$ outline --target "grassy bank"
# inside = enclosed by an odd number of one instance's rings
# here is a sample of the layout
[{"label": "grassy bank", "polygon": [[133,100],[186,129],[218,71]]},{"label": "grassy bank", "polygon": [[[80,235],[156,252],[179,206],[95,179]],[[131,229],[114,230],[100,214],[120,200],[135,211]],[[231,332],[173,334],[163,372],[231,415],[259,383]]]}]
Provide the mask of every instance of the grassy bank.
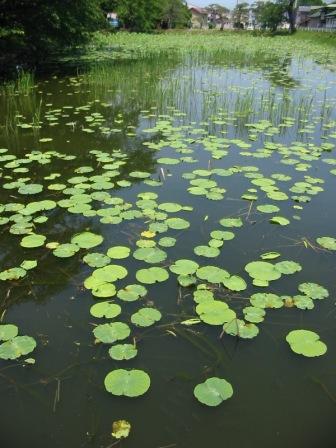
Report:
[{"label": "grassy bank", "polygon": [[324,63],[333,63],[336,55],[336,35],[332,33],[324,33],[300,31],[293,35],[281,35],[271,36],[255,35],[251,32],[217,31],[191,31],[187,31],[158,33],[154,35],[142,34],[133,34],[121,32],[115,34],[105,33],[96,33],[87,49],[83,58],[88,60],[130,58],[138,58],[156,56],[169,53],[202,53],[213,54],[221,52],[255,54],[275,54],[285,56],[309,57]]}]

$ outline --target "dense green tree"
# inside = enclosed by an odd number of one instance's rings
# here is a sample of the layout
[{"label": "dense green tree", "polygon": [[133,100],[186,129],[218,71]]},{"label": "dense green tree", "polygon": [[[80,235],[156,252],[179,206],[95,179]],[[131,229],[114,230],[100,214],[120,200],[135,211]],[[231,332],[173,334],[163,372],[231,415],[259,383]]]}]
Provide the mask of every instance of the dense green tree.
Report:
[{"label": "dense green tree", "polygon": [[269,1],[267,2],[263,2],[259,1],[256,5],[254,9],[255,16],[257,21],[260,25],[262,29],[268,29],[274,32],[282,21],[283,20],[284,8],[282,4],[278,3],[274,3]]},{"label": "dense green tree", "polygon": [[124,26],[131,31],[144,32],[149,32],[158,27],[160,24],[163,14],[163,5],[162,0],[118,0],[116,10]]},{"label": "dense green tree", "polygon": [[55,50],[83,42],[88,37],[89,33],[98,29],[104,22],[104,17],[100,4],[101,0],[0,0],[0,49],[2,53],[14,48],[22,56],[38,56],[39,61]]},{"label": "dense green tree", "polygon": [[245,26],[248,22],[249,14],[249,4],[245,2],[243,2],[237,4],[232,13],[233,17],[234,25],[235,28],[241,28]]},{"label": "dense green tree", "polygon": [[215,27],[218,19],[219,23],[220,21],[222,31],[224,28],[225,21],[227,20],[228,12],[229,14],[229,9],[221,5],[214,3],[216,4],[211,4],[208,6],[206,8],[210,16],[210,23],[212,23]]},{"label": "dense green tree", "polygon": [[296,7],[303,6],[322,6],[326,4],[323,0],[297,0],[295,5]]},{"label": "dense green tree", "polygon": [[184,0],[162,0],[162,8],[161,25],[166,28],[170,29],[171,28],[175,28],[186,27],[190,21],[191,15],[186,3]]}]

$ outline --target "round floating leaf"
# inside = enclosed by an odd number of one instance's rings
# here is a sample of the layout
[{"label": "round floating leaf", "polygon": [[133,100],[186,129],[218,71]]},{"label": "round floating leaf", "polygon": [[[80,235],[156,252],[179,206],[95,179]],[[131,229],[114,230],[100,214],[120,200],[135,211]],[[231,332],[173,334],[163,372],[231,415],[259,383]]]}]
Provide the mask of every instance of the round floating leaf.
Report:
[{"label": "round floating leaf", "polygon": [[36,341],[32,337],[26,336],[17,336],[9,340],[8,340],[0,345],[0,359],[15,359],[23,355],[26,355],[34,350],[36,346]]},{"label": "round floating leaf", "polygon": [[232,240],[235,236],[233,232],[229,231],[227,231],[215,230],[210,233],[211,238],[219,240],[227,241]]},{"label": "round floating leaf", "polygon": [[98,325],[93,331],[95,338],[104,343],[113,343],[119,340],[126,339],[130,334],[130,329],[128,325],[124,323],[120,322],[112,322],[114,323],[109,323]]},{"label": "round floating leaf", "polygon": [[113,259],[123,259],[127,258],[130,254],[130,248],[123,246],[113,246],[115,247],[111,247],[107,252],[107,256]]},{"label": "round floating leaf", "polygon": [[17,280],[21,278],[25,277],[25,276],[27,272],[26,270],[20,267],[16,267],[18,268],[11,268],[1,272],[0,275],[0,280],[4,281],[9,280]]},{"label": "round floating leaf", "polygon": [[226,279],[230,277],[230,275],[226,270],[219,268],[215,266],[206,266],[199,268],[196,273],[196,274],[199,279],[208,281],[210,283],[221,283]]},{"label": "round floating leaf", "polygon": [[135,259],[144,261],[151,264],[163,262],[167,257],[167,253],[162,250],[156,247],[151,247],[149,248],[140,248],[136,250],[133,254],[133,256]]},{"label": "round floating leaf", "polygon": [[114,304],[109,302],[101,302],[94,305],[90,308],[90,314],[95,317],[98,318],[112,318],[110,319],[117,317],[121,312],[121,308],[118,304]]},{"label": "round floating leaf", "polygon": [[243,309],[244,317],[245,315],[245,320],[252,323],[259,323],[263,321],[266,314],[265,310],[261,308],[259,308],[252,306],[248,306]]},{"label": "round floating leaf", "polygon": [[163,247],[173,247],[176,243],[176,239],[171,237],[162,237],[158,242],[159,245]]},{"label": "round floating leaf", "polygon": [[135,325],[142,327],[147,327],[152,325],[156,322],[160,320],[162,316],[160,312],[157,310],[153,308],[142,308],[131,316],[131,322]]},{"label": "round floating leaf", "polygon": [[281,277],[281,273],[275,268],[275,266],[270,263],[263,261],[255,261],[248,263],[245,267],[245,269],[249,274],[252,278],[257,279],[263,281],[269,281],[278,279]]},{"label": "round floating leaf", "polygon": [[336,251],[336,239],[331,237],[320,237],[316,239],[317,243],[322,247],[328,250]]},{"label": "round floating leaf", "polygon": [[205,289],[199,289],[194,292],[193,296],[196,303],[200,303],[211,300],[214,300],[214,295],[212,291]]},{"label": "round floating leaf", "polygon": [[181,230],[186,229],[190,227],[190,223],[187,221],[181,218],[168,218],[165,222],[168,227],[175,230]]},{"label": "round floating leaf", "polygon": [[136,277],[139,282],[146,284],[153,284],[157,282],[162,282],[166,281],[169,277],[167,270],[157,267],[150,267],[152,268],[138,270],[136,273]]},{"label": "round floating leaf", "polygon": [[137,354],[138,350],[137,349],[134,345],[130,344],[119,344],[112,346],[109,350],[109,354],[113,360],[128,360],[134,358]]},{"label": "round floating leaf", "polygon": [[34,248],[39,247],[44,245],[46,238],[44,235],[41,235],[33,233],[24,237],[21,241],[20,245],[25,248]]},{"label": "round floating leaf", "polygon": [[247,287],[245,280],[238,276],[230,276],[232,277],[223,280],[223,285],[228,289],[232,291],[242,291],[246,289]]},{"label": "round floating leaf", "polygon": [[234,319],[223,326],[224,331],[228,334],[233,336],[237,336],[244,339],[251,339],[257,336],[259,332],[259,330],[257,326],[253,323],[246,323],[245,321],[238,319]]},{"label": "round floating leaf", "polygon": [[29,270],[34,269],[37,265],[37,260],[24,260],[21,264],[20,266],[22,269]]},{"label": "round floating leaf", "polygon": [[329,294],[328,290],[321,286],[315,283],[303,283],[298,286],[298,290],[309,297],[314,300],[317,299],[323,299],[328,298]]},{"label": "round floating leaf", "polygon": [[194,274],[199,267],[199,265],[195,262],[191,260],[185,259],[179,259],[181,260],[177,260],[174,264],[169,267],[170,271],[178,275],[182,275],[185,276]]},{"label": "round floating leaf", "polygon": [[18,334],[18,328],[16,325],[8,324],[0,324],[0,341],[6,341],[16,337]]},{"label": "round floating leaf", "polygon": [[286,336],[286,340],[289,344],[291,348],[295,353],[300,354],[307,357],[313,357],[320,356],[326,353],[327,349],[327,345],[318,339],[320,339],[319,335],[314,332],[307,330],[293,330]]},{"label": "round floating leaf", "polygon": [[71,243],[74,244],[83,249],[89,249],[94,247],[97,246],[103,242],[103,237],[100,235],[95,234],[91,232],[83,232],[81,233],[76,235],[71,239]]},{"label": "round floating leaf", "polygon": [[40,184],[27,184],[29,185],[24,185],[19,188],[18,191],[20,194],[27,195],[37,194],[41,192],[43,190],[43,186]]},{"label": "round floating leaf", "polygon": [[220,253],[220,251],[219,249],[215,247],[205,246],[198,246],[194,248],[195,255],[202,256],[209,258],[213,258],[217,257]]},{"label": "round floating leaf", "polygon": [[234,319],[235,319],[236,315],[234,311],[230,309],[226,303],[214,300],[208,301],[202,301],[196,308],[196,313],[200,316],[201,320],[208,324],[213,325],[221,325]]},{"label": "round floating leaf", "polygon": [[83,261],[91,267],[98,268],[103,267],[109,264],[110,263],[110,259],[107,255],[99,253],[91,253],[84,256]]},{"label": "round floating leaf", "polygon": [[138,300],[138,299],[143,297],[147,294],[147,290],[144,286],[135,284],[131,285],[129,285],[122,289],[118,291],[117,296],[120,299],[127,302],[132,302]]},{"label": "round floating leaf", "polygon": [[282,261],[277,263],[274,265],[277,270],[282,274],[287,274],[285,275],[292,274],[293,274],[297,272],[300,272],[302,269],[301,265],[295,262],[285,260],[287,261]]},{"label": "round floating leaf", "polygon": [[67,258],[71,257],[79,251],[79,247],[75,244],[67,243],[63,244],[61,244],[57,246],[57,248],[53,251],[53,255],[60,258]]},{"label": "round floating leaf", "polygon": [[161,203],[163,204],[159,204],[158,209],[170,213],[180,212],[178,211],[182,210],[182,206],[180,204],[174,203]]},{"label": "round floating leaf", "polygon": [[250,301],[250,302],[254,307],[259,308],[279,308],[283,307],[284,304],[282,298],[274,294],[270,293],[256,293],[251,296]]},{"label": "round floating leaf", "polygon": [[194,390],[194,396],[202,403],[208,406],[217,406],[226,400],[232,397],[233,393],[233,389],[230,383],[224,379],[213,377],[208,379],[203,383],[197,385]]},{"label": "round floating leaf", "polygon": [[219,221],[222,226],[227,227],[240,227],[244,224],[243,223],[241,219],[242,218],[224,218]]},{"label": "round floating leaf", "polygon": [[270,221],[271,223],[276,224],[283,226],[287,225],[291,222],[289,220],[283,217],[279,216],[275,216],[270,219]]},{"label": "round floating leaf", "polygon": [[142,370],[138,370],[134,369],[129,371],[122,369],[118,369],[108,373],[104,381],[105,386],[106,390],[114,395],[119,396],[135,397],[143,395],[149,389],[150,385],[150,378],[148,374]]},{"label": "round floating leaf", "polygon": [[259,256],[263,260],[268,260],[275,259],[281,256],[281,254],[277,252],[268,252],[266,253],[265,253]]}]

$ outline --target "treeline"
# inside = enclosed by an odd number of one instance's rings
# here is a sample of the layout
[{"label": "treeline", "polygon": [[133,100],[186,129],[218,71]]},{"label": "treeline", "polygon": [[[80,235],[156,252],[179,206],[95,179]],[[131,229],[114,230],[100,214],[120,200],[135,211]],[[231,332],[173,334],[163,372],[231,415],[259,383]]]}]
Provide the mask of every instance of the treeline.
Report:
[{"label": "treeline", "polygon": [[179,0],[41,0],[0,0],[0,72],[6,71],[7,67],[16,64],[21,64],[28,61],[34,64],[44,61],[49,56],[59,51],[85,42],[92,32],[107,28],[106,13],[112,11],[117,12],[123,26],[131,31],[144,32],[149,32],[158,28],[173,28],[187,26],[190,20],[190,16],[185,0]]}]

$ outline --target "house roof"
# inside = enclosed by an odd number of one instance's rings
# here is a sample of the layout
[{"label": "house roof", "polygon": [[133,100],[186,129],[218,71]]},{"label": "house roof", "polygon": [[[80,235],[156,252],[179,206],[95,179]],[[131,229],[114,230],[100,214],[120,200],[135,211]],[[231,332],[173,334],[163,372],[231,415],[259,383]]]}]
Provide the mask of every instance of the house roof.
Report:
[{"label": "house roof", "polygon": [[336,15],[336,10],[332,12],[327,14],[326,17],[335,17]]},{"label": "house roof", "polygon": [[188,4],[188,8],[189,10],[193,10],[197,13],[203,15],[208,15],[207,9],[196,6]]},{"label": "house roof", "polygon": [[307,12],[311,11],[312,7],[310,6],[299,6],[298,8],[298,12]]},{"label": "house roof", "polygon": [[318,11],[314,13],[309,16],[309,18],[319,18],[321,15],[321,11]]}]

